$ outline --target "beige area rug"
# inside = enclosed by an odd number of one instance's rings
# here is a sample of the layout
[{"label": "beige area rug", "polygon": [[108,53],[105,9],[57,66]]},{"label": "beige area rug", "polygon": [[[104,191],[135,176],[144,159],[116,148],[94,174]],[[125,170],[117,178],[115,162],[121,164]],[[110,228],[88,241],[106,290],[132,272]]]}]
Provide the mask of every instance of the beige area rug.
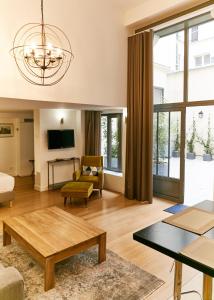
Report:
[{"label": "beige area rug", "polygon": [[13,266],[17,268],[24,277],[25,285],[25,292],[26,300],[32,299],[41,300],[104,300],[133,300],[144,299],[161,286],[164,282],[161,280],[138,267],[126,261],[110,250],[107,250],[107,261],[101,264],[97,264],[97,248],[94,247],[85,252],[70,258],[56,265],[55,271],[56,277],[56,285],[54,289],[44,292],[44,275],[43,270],[31,256],[20,248],[17,243],[13,240],[11,245],[4,247],[2,245],[2,236],[0,236],[0,261],[5,266]]}]

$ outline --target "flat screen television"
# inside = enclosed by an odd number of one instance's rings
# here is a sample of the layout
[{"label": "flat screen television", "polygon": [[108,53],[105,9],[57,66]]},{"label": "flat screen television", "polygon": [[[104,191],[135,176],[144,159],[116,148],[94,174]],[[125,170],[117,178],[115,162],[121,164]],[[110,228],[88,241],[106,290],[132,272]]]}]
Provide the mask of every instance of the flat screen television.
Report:
[{"label": "flat screen television", "polygon": [[47,131],[48,139],[48,149],[56,149],[71,148],[75,146],[74,131],[73,129],[66,129],[62,130],[49,130]]}]

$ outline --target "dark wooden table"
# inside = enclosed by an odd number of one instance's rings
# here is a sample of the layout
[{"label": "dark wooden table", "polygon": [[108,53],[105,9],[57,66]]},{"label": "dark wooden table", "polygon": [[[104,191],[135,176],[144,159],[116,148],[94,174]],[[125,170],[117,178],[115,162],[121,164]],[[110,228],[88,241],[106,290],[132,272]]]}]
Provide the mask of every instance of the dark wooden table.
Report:
[{"label": "dark wooden table", "polygon": [[[198,270],[204,274],[203,281],[203,300],[212,300],[212,277],[214,277],[214,269],[207,265],[202,264],[185,256],[180,253],[184,248],[190,244],[195,240],[198,239],[199,235],[163,222],[158,222],[133,234],[133,238],[137,241],[154,249],[174,259],[175,259],[174,291],[174,300],[181,300],[182,273],[182,263],[183,263]],[[214,212],[214,201],[206,200],[194,206],[195,207],[211,212]],[[209,238],[214,239],[214,228],[203,234]]]}]

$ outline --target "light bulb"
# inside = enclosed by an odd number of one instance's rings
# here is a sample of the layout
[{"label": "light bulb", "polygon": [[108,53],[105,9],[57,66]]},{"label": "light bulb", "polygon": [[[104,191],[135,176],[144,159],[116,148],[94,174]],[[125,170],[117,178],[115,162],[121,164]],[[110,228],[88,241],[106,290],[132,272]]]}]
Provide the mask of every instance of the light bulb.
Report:
[{"label": "light bulb", "polygon": [[61,58],[62,58],[63,51],[61,50],[63,49],[57,48],[56,51],[56,57]]},{"label": "light bulb", "polygon": [[51,50],[53,49],[53,45],[50,43],[48,43],[47,46],[48,49]]},{"label": "light bulb", "polygon": [[27,57],[31,54],[31,47],[27,46],[25,46],[24,49],[24,56]]}]

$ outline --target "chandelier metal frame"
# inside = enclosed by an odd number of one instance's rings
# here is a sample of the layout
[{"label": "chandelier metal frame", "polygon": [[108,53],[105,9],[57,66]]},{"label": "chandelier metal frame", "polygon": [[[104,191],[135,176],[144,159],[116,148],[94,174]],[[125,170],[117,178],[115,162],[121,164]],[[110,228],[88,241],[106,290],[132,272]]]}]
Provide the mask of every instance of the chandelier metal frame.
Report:
[{"label": "chandelier metal frame", "polygon": [[28,23],[22,26],[17,32],[14,38],[13,47],[10,51],[13,55],[18,69],[23,77],[32,84],[43,86],[51,86],[58,83],[65,75],[70,66],[71,62],[74,57],[69,39],[61,29],[55,25],[45,24],[44,19],[44,15],[43,0],[41,0],[41,23]]}]

